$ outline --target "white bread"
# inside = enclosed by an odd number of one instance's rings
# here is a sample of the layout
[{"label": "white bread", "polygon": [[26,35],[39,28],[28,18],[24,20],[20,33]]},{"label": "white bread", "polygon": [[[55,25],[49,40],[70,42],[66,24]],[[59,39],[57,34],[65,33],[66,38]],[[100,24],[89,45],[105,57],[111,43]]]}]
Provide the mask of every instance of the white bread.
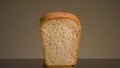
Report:
[{"label": "white bread", "polygon": [[43,50],[45,65],[48,66],[72,66],[76,65],[78,53],[78,46],[80,38],[81,28],[80,22],[78,18],[73,14],[66,12],[52,12],[48,13],[42,16],[40,20],[40,30],[41,38],[42,42]]}]

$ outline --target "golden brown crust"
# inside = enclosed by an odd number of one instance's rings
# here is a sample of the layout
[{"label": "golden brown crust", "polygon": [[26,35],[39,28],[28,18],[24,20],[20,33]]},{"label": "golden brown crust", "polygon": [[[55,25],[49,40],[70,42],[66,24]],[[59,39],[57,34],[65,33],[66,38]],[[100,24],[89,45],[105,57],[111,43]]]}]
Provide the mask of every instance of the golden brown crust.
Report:
[{"label": "golden brown crust", "polygon": [[67,18],[72,19],[77,22],[76,23],[78,26],[80,23],[79,19],[73,14],[72,13],[64,12],[51,12],[44,14],[41,18],[40,20],[41,22],[46,20],[58,18]]},{"label": "golden brown crust", "polygon": [[[71,66],[76,65],[78,53],[78,45],[80,40],[81,28],[80,21],[79,20],[74,14],[66,12],[49,12],[51,13],[47,13],[42,16],[40,20],[40,33],[42,29],[42,25],[46,22],[45,21],[53,19],[59,19],[64,18],[65,19],[66,18],[71,19],[75,21],[77,22],[75,22],[78,28],[78,32],[77,43],[75,44],[76,48],[76,56],[74,56],[75,60],[74,58],[74,64],[70,65],[50,65],[46,62],[46,58],[45,54],[46,52],[45,51],[45,47],[43,42],[44,42],[42,39],[42,46],[44,51],[42,52],[44,52],[43,56],[44,54],[44,59],[46,63],[44,64],[47,66]],[[42,37],[42,32],[41,34],[41,39]]]},{"label": "golden brown crust", "polygon": [[61,67],[70,66],[74,66],[74,64],[72,65],[51,65],[47,64],[46,66],[56,67],[57,66]]}]

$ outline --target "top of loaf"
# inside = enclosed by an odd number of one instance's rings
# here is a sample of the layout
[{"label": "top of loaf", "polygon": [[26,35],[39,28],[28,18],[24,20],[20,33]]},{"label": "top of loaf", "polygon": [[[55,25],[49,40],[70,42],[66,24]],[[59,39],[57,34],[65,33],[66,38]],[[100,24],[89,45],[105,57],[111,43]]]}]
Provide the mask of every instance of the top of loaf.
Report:
[{"label": "top of loaf", "polygon": [[68,12],[49,12],[45,14],[41,17],[40,21],[43,21],[51,19],[62,18],[69,18],[75,20],[78,24],[80,22],[78,18],[76,18],[78,17],[73,14]]}]

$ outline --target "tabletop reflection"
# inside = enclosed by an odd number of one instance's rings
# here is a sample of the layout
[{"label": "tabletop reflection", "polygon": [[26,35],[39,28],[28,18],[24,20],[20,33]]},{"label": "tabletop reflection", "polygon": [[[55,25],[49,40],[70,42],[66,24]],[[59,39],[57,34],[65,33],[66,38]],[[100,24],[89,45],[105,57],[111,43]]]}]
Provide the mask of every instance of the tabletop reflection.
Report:
[{"label": "tabletop reflection", "polygon": [[0,59],[0,68],[116,68],[120,68],[120,59],[78,59],[76,66],[70,67],[46,67],[44,66],[44,62],[43,59]]},{"label": "tabletop reflection", "polygon": [[46,68],[77,68],[75,67],[43,67]]}]

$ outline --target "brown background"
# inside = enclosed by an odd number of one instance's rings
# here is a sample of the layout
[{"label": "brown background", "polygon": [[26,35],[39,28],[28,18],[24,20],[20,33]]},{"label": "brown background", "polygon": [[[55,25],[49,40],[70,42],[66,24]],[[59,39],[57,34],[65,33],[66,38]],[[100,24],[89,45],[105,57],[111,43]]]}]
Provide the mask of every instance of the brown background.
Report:
[{"label": "brown background", "polygon": [[77,15],[81,21],[82,29],[82,35],[81,40],[79,46],[79,58],[120,58],[120,12],[120,0],[0,0],[0,58],[43,58],[42,47],[40,42],[39,21],[41,15],[47,12],[54,11],[66,11],[71,12]]}]

